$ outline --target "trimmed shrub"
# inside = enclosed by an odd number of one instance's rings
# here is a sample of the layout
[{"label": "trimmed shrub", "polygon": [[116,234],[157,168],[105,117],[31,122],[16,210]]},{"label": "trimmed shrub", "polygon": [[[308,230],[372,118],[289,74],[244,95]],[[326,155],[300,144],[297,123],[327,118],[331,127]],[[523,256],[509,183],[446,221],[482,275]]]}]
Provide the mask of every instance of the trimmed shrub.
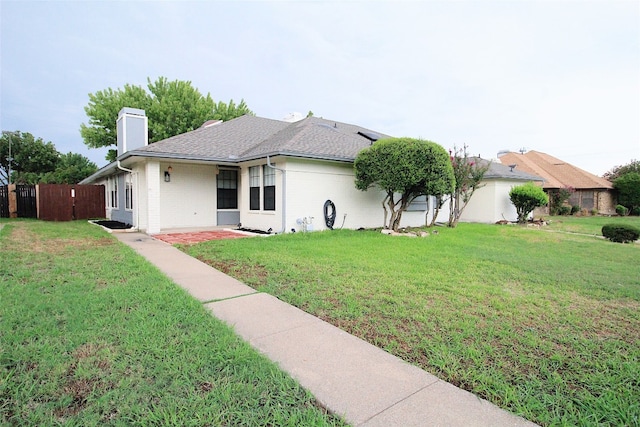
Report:
[{"label": "trimmed shrub", "polygon": [[573,215],[578,212],[579,212],[581,208],[577,205],[572,205],[574,206],[571,206],[570,214]]},{"label": "trimmed shrub", "polygon": [[568,216],[572,209],[572,208],[568,206],[564,205],[557,207],[558,216],[559,215],[566,216],[567,214]]},{"label": "trimmed shrub", "polygon": [[632,242],[640,238],[640,229],[626,224],[607,224],[602,227],[602,235],[611,241],[621,243]]},{"label": "trimmed shrub", "polygon": [[625,206],[618,204],[615,209],[617,214],[620,216],[625,216],[628,214],[628,210]]},{"label": "trimmed shrub", "polygon": [[541,187],[536,186],[533,182],[528,182],[528,183],[514,187],[510,190],[509,195],[511,201],[516,208],[518,219],[518,223],[526,223],[528,215],[537,207],[546,205],[549,201],[548,197]]}]

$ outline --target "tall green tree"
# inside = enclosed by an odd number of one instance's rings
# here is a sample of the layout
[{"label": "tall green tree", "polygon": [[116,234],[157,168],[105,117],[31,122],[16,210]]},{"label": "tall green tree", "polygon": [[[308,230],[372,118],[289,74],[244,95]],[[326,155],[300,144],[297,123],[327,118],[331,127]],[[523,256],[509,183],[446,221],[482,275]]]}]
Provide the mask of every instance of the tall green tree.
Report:
[{"label": "tall green tree", "polygon": [[510,191],[509,194],[510,199],[516,208],[519,223],[526,223],[529,214],[537,207],[545,205],[548,203],[548,197],[541,187],[537,186],[531,182],[525,184],[513,187]]},{"label": "tall green tree", "polygon": [[640,173],[636,172],[629,172],[617,178],[613,181],[614,187],[618,192],[618,203],[626,207],[634,215],[640,215]]},{"label": "tall green tree", "polygon": [[248,107],[243,98],[237,106],[231,98],[228,104],[221,101],[215,104],[215,108],[213,116],[213,119],[225,121],[231,120],[237,117],[244,115],[255,115]]},{"label": "tall green tree", "polygon": [[356,178],[355,184],[357,189],[365,191],[373,187],[381,189],[385,194],[382,204],[384,211],[384,227],[397,231],[400,225],[402,214],[417,197],[427,195],[440,196],[452,193],[455,181],[452,165],[447,152],[442,146],[430,141],[408,138],[389,138],[377,141],[370,147],[361,151],[357,156],[354,163],[354,167]]},{"label": "tall green tree", "polygon": [[[5,183],[9,183],[9,171],[11,171],[11,183],[37,183],[44,174],[54,171],[57,165],[59,158],[59,154],[52,142],[46,142],[41,138],[35,138],[31,133],[18,131],[12,132],[6,131],[2,131],[2,136],[0,140],[0,182]],[[11,150],[11,156],[8,155]]]},{"label": "tall green tree", "polygon": [[97,166],[83,155],[75,153],[60,154],[52,142],[46,142],[41,138],[36,138],[30,133],[17,131],[13,132],[3,131],[0,141],[0,184],[8,184],[9,160],[8,162],[9,142],[11,146],[11,182],[18,184],[56,183],[63,184],[75,184],[97,171]]},{"label": "tall green tree", "polygon": [[604,178],[610,180],[608,181],[614,182],[618,178],[626,174],[631,172],[640,173],[640,161],[634,159],[630,161],[630,163],[623,165],[616,166],[614,167],[603,175]]},{"label": "tall green tree", "polygon": [[89,95],[89,103],[85,108],[85,112],[89,118],[88,125],[83,123],[80,127],[80,132],[84,142],[89,148],[95,148],[108,147],[112,145],[117,145],[117,141],[116,137],[117,133],[116,122],[119,111],[125,106],[147,110],[151,104],[151,98],[144,88],[126,84],[123,89],[118,89],[114,90],[110,88]]},{"label": "tall green tree", "polygon": [[[208,120],[216,119],[227,121],[245,114],[254,115],[243,100],[237,105],[231,100],[227,103],[221,102],[215,103],[208,92],[205,97],[188,81],[170,81],[165,77],[159,77],[154,83],[148,78],[146,88],[128,84],[122,89],[115,89],[108,88],[89,95],[89,104],[84,108],[89,119],[87,124],[81,123],[80,132],[85,144],[90,148],[110,147],[117,145],[116,123],[119,111],[124,107],[138,108],[145,110],[149,123],[149,144],[196,129]],[[110,149],[106,158],[110,161],[115,160],[117,154],[115,149]]]},{"label": "tall green tree", "polygon": [[69,152],[69,153],[60,155],[56,168],[54,171],[47,173],[42,177],[41,182],[45,183],[68,184],[76,184],[89,176],[98,170],[97,165],[81,154]]}]

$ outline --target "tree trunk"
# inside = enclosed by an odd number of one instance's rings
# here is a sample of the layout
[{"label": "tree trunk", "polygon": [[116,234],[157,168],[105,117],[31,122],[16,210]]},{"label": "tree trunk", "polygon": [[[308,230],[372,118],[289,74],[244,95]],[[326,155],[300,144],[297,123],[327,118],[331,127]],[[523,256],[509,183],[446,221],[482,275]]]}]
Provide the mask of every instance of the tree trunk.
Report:
[{"label": "tree trunk", "polygon": [[457,193],[454,192],[450,197],[449,204],[449,215],[448,226],[451,227],[455,227],[455,221],[458,203],[458,197]]},{"label": "tree trunk", "polygon": [[388,212],[385,204],[389,198],[389,197],[388,193],[387,196],[383,199],[382,204],[384,213],[383,226],[385,228],[389,227],[387,225]]},{"label": "tree trunk", "polygon": [[428,226],[431,227],[435,225],[437,218],[439,214],[440,210],[446,201],[441,198],[436,198],[436,206],[434,209],[434,215],[431,222]]}]

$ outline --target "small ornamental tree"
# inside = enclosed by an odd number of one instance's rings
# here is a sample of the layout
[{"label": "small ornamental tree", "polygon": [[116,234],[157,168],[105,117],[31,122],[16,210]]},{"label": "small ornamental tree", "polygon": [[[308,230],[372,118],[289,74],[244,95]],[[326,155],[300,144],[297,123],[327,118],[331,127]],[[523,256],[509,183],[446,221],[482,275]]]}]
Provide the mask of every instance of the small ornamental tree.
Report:
[{"label": "small ornamental tree", "polygon": [[523,185],[513,187],[509,193],[510,199],[516,208],[518,219],[518,223],[526,223],[528,215],[537,207],[542,206],[548,203],[548,197],[541,188],[530,182]]},{"label": "small ornamental tree", "polygon": [[574,187],[565,187],[557,189],[552,190],[549,192],[550,204],[550,211],[551,215],[557,215],[561,214],[562,209],[561,209],[575,191]]},{"label": "small ornamental tree", "polygon": [[449,227],[456,227],[462,213],[476,189],[480,188],[484,185],[481,182],[490,166],[490,162],[482,161],[482,159],[469,157],[467,150],[468,146],[465,144],[461,150],[454,146],[454,150],[449,152],[455,179],[455,188],[449,200]]},{"label": "small ornamental tree", "polygon": [[382,202],[384,213],[384,226],[397,232],[401,220],[402,214],[416,197],[432,195],[436,197],[451,193],[454,189],[454,180],[453,169],[447,152],[443,147],[433,142],[409,138],[389,138],[377,141],[370,147],[361,151],[355,159],[354,166],[356,178],[355,185],[360,190],[365,191],[374,186],[383,190],[386,195]]}]

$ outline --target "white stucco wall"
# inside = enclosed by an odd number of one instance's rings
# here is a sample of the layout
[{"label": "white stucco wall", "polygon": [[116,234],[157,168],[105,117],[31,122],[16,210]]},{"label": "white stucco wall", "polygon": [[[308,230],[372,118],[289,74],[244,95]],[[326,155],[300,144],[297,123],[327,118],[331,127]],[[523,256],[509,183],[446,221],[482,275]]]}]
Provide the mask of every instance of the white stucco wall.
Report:
[{"label": "white stucco wall", "polygon": [[160,182],[159,184],[160,166],[158,161],[150,161],[145,164],[145,189],[147,196],[146,211],[140,211],[140,216],[145,216],[145,225],[144,229],[147,233],[152,234],[160,232],[161,227],[160,192]]},{"label": "white stucco wall", "polygon": [[143,215],[142,213],[146,213],[148,204],[147,193],[145,190],[147,186],[147,182],[145,172],[145,163],[137,163],[131,167],[133,174],[133,227],[143,230],[146,230],[147,226],[147,214]]},{"label": "white stucco wall", "polygon": [[[157,177],[159,182],[160,200],[159,206],[161,215],[159,223],[161,229],[173,228],[208,227],[216,225],[216,171],[215,166],[180,163],[166,163],[162,162],[159,168]],[[164,182],[164,173],[171,166],[170,182]]]},{"label": "white stucco wall", "polygon": [[[336,205],[336,217],[334,228],[344,227],[349,229],[382,227],[384,215],[381,203],[384,198],[383,192],[372,189],[365,192],[355,189],[353,165],[348,163],[284,158],[274,158],[270,161],[278,167],[286,169],[286,224],[282,228],[282,196],[283,174],[279,170],[276,174],[276,211],[249,211],[249,181],[248,170],[249,166],[265,164],[264,160],[245,164],[242,168],[242,178],[243,186],[240,197],[241,201],[241,221],[244,227],[265,230],[271,228],[277,232],[283,231],[290,232],[292,228],[300,232],[304,227],[297,221],[306,219],[311,221],[311,228],[315,231],[327,229],[324,218],[324,202],[329,199]],[[401,226],[422,226],[425,222],[425,211],[403,213]]]},{"label": "white stucco wall", "polygon": [[[240,221],[245,228],[267,231],[270,227],[274,232],[282,232],[282,222],[283,174],[280,170],[276,170],[275,177],[275,194],[276,202],[274,211],[256,210],[250,210],[250,189],[249,168],[253,166],[260,166],[261,172],[262,173],[262,165],[266,164],[266,159],[262,159],[249,162],[243,164],[239,173],[239,182],[240,187],[238,203],[240,211]],[[276,168],[281,169],[286,167],[282,158],[272,158],[271,162]],[[261,198],[261,208],[263,201],[263,195],[261,186],[260,200]],[[288,191],[289,179],[287,173],[287,193]],[[260,181],[262,187],[262,177],[261,174]]]},{"label": "white stucco wall", "polygon": [[516,210],[509,198],[509,192],[514,186],[523,184],[523,181],[502,180],[488,180],[482,188],[476,190],[463,212],[459,221],[469,222],[494,223],[503,219],[510,221],[518,220]]},{"label": "white stucco wall", "polygon": [[323,230],[327,229],[324,218],[324,204],[326,200],[330,200],[336,205],[336,216],[334,228],[344,227],[350,229],[379,227],[383,226],[383,212],[381,202],[384,196],[380,191],[371,190],[366,192],[357,190],[354,183],[355,179],[352,164],[335,162],[326,162],[306,160],[290,159],[286,162],[287,172],[287,230],[294,228],[299,231],[302,227],[297,223],[298,219],[313,217],[312,223],[314,230]]}]

